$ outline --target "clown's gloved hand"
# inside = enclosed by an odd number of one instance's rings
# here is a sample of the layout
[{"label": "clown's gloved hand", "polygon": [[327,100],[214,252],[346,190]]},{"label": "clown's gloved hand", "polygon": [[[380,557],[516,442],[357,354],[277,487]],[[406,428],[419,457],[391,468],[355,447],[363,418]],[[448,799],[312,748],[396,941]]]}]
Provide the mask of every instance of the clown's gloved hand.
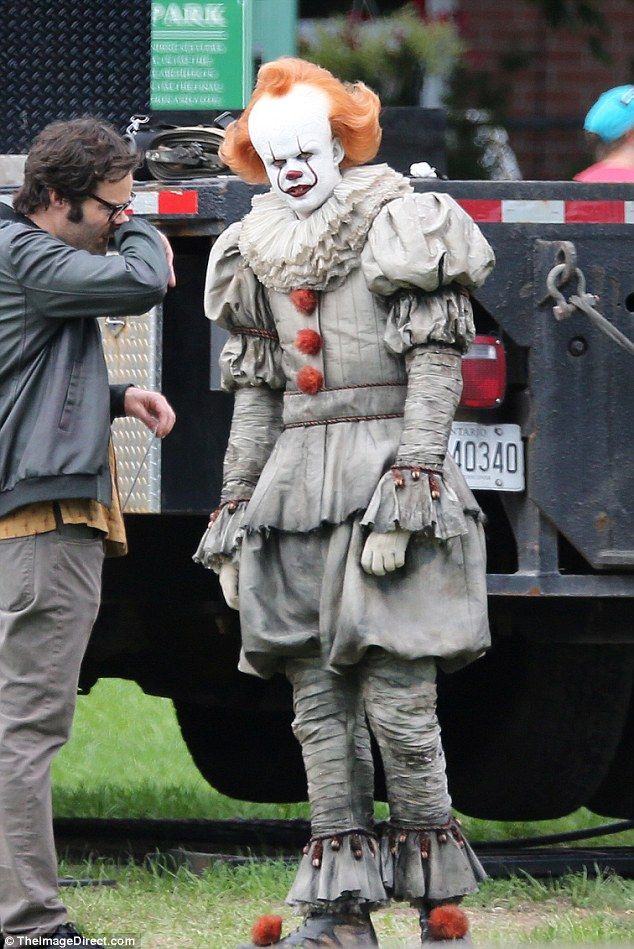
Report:
[{"label": "clown's gloved hand", "polygon": [[228,559],[220,566],[218,573],[220,585],[226,602],[230,609],[239,610],[239,597],[238,593],[239,583],[239,569],[238,564]]},{"label": "clown's gloved hand", "polygon": [[405,562],[405,555],[411,532],[398,528],[387,533],[371,532],[366,541],[361,559],[361,566],[366,573],[376,576],[382,576],[403,567]]}]

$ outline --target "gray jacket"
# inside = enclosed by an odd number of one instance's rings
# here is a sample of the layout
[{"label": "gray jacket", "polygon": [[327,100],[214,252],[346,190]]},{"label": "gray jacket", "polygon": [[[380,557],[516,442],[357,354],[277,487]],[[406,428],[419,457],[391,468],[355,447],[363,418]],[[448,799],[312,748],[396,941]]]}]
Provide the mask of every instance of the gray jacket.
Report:
[{"label": "gray jacket", "polygon": [[120,256],[101,256],[73,248],[0,203],[0,516],[31,502],[83,497],[111,505],[111,478],[107,459],[110,417],[122,413],[124,387],[109,387],[97,316],[141,314],[163,299],[169,275],[164,249],[157,233],[147,222],[135,218],[118,228],[113,241]]}]

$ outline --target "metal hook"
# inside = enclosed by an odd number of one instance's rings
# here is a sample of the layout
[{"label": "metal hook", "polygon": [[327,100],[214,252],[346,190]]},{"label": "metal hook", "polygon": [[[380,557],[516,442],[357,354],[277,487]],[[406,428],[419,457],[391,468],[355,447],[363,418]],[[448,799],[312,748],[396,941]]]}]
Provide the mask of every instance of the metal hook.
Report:
[{"label": "metal hook", "polygon": [[572,241],[561,241],[556,256],[556,260],[565,265],[565,269],[563,273],[563,277],[561,284],[567,283],[573,276],[577,267],[577,253],[575,245]]},{"label": "metal hook", "polygon": [[[568,302],[559,288],[568,280],[560,279],[565,275],[567,263],[561,263],[555,265],[550,271],[547,276],[546,283],[549,296],[556,302],[553,308],[553,314],[557,320],[562,320],[570,316],[577,308],[575,304]],[[575,266],[574,271],[577,281],[577,296],[582,297],[586,292],[586,283],[585,276],[579,268]]]}]

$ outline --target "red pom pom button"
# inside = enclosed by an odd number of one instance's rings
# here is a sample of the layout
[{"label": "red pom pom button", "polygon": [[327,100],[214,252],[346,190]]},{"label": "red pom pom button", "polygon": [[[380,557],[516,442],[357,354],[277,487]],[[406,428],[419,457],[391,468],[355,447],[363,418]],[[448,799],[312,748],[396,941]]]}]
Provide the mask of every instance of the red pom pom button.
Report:
[{"label": "red pom pom button", "polygon": [[307,315],[312,315],[317,306],[317,295],[315,291],[311,289],[303,288],[305,289],[295,289],[290,294],[290,298],[294,306],[301,312]]},{"label": "red pom pom button", "polygon": [[295,343],[296,348],[305,355],[315,355],[319,353],[322,347],[323,340],[319,333],[311,329],[302,329],[298,331]]},{"label": "red pom pom button", "polygon": [[304,393],[314,395],[323,387],[323,376],[320,371],[310,366],[305,366],[297,373],[297,384],[299,389]]}]

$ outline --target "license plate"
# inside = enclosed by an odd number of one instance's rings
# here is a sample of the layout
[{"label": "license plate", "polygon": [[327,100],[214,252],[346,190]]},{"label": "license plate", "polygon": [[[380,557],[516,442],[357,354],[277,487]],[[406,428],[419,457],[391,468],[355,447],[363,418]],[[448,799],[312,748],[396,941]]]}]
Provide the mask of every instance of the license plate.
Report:
[{"label": "license plate", "polygon": [[488,425],[466,422],[454,422],[449,441],[449,450],[454,460],[462,472],[470,488],[483,490],[506,491],[522,491],[525,487],[523,446],[519,426],[512,424]]}]

